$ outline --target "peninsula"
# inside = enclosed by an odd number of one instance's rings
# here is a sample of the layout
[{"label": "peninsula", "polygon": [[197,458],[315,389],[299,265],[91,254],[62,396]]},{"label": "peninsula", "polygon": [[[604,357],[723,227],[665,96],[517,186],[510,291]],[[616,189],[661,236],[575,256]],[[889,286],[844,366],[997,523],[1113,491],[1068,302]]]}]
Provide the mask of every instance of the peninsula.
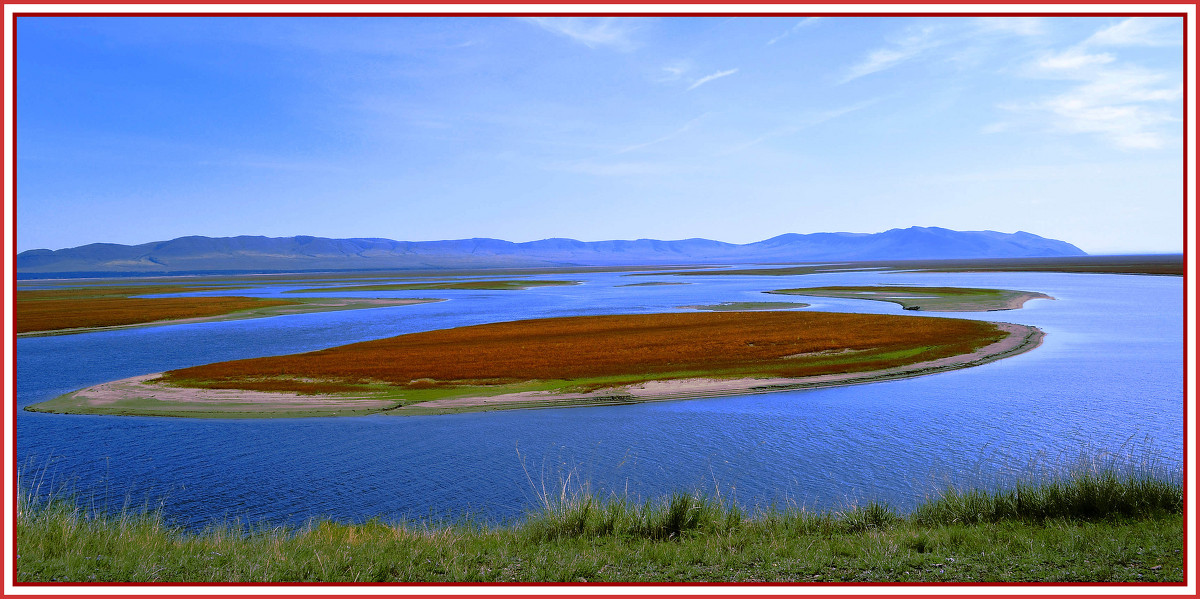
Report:
[{"label": "peninsula", "polygon": [[879,286],[834,286],[782,289],[765,292],[775,294],[884,301],[899,304],[906,310],[922,311],[961,312],[992,311],[1019,309],[1030,299],[1055,299],[1045,294],[1036,292],[980,288],[905,286],[883,285]]}]

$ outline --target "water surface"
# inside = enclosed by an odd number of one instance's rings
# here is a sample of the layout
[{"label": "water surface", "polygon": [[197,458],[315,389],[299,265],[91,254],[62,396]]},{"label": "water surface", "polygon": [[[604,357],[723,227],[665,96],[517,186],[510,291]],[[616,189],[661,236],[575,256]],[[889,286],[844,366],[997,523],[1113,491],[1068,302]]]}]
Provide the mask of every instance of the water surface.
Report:
[{"label": "water surface", "polygon": [[[444,297],[450,302],[22,339],[17,340],[17,405],[24,406],[100,382],[227,359],[293,353],[417,331],[534,317],[669,311],[679,306],[738,301],[797,301],[819,310],[922,315],[879,301],[768,295],[761,291],[802,286],[883,284],[992,287],[1044,292],[1058,299],[1030,301],[1023,310],[944,315],[1036,325],[1048,333],[1041,348],[981,367],[905,380],[835,388],[606,407],[509,411],[421,417],[382,416],[260,420],[210,420],[17,413],[17,459],[28,480],[41,480],[43,489],[68,487],[90,504],[116,510],[127,504],[161,506],[169,519],[196,527],[221,519],[296,525],[318,516],[348,521],[471,516],[497,521],[512,520],[538,504],[543,489],[556,494],[562,480],[584,481],[598,493],[647,498],[693,489],[734,499],[748,507],[793,502],[817,509],[835,509],[857,500],[878,499],[904,510],[951,484],[995,486],[1087,454],[1178,470],[1182,463],[1183,407],[1183,285],[1180,277],[1034,273],[885,273],[860,271],[802,276],[624,276],[621,272],[545,276],[583,281],[582,285],[510,291],[453,290],[361,293],[363,297]],[[272,284],[228,294],[269,296],[312,283]],[[651,281],[684,282],[688,285],[621,287]]]}]

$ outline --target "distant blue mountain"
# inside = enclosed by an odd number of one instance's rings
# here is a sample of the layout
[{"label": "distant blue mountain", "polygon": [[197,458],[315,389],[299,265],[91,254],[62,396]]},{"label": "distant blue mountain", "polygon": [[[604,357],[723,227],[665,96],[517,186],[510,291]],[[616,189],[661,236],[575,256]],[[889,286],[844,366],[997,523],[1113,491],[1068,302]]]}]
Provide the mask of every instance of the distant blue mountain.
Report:
[{"label": "distant blue mountain", "polygon": [[36,249],[18,253],[16,260],[17,273],[95,272],[130,273],[211,271],[328,270],[351,269],[424,269],[746,263],[927,259],[1080,256],[1087,254],[1071,244],[1023,232],[1009,234],[990,231],[957,231],[933,227],[911,227],[872,234],[852,233],[785,234],[755,243],[735,244],[697,238],[672,241],[645,239],[588,242],[559,238],[520,243],[487,238],[416,242],[371,238],[336,239],[307,236],[275,238],[252,236],[216,238],[192,236],[131,246],[101,243],[59,250]]}]

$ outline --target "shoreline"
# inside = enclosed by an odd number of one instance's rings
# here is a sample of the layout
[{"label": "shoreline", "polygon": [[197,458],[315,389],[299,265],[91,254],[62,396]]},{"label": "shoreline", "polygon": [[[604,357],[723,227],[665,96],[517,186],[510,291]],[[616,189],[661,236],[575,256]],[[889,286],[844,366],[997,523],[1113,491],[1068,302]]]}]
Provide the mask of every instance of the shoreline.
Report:
[{"label": "shoreline", "polygon": [[212,418],[252,418],[381,415],[429,415],[510,409],[581,407],[741,395],[862,384],[922,376],[981,365],[1030,351],[1040,345],[1045,334],[1037,327],[1001,322],[992,323],[1010,334],[1004,339],[966,354],[875,371],[829,374],[798,378],[693,378],[654,380],[578,393],[555,391],[523,391],[495,393],[496,388],[464,389],[461,396],[406,404],[393,393],[386,391],[352,394],[313,394],[177,387],[151,383],[163,373],[153,373],[102,383],[23,408],[28,411],[67,414],[98,414]]}]

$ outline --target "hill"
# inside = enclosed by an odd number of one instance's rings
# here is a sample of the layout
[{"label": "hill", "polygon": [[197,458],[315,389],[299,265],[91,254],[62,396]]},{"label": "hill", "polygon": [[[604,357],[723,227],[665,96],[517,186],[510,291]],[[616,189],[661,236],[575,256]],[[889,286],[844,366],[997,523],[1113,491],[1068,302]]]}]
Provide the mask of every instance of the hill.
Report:
[{"label": "hill", "polygon": [[647,239],[586,242],[570,239],[556,238],[520,243],[488,238],[414,242],[374,238],[335,239],[309,236],[281,237],[245,236],[216,238],[193,236],[136,245],[99,243],[58,250],[38,249],[18,253],[16,260],[17,273],[107,272],[112,273],[165,273],[170,272],[373,269],[420,269],[640,265],[831,261],[1079,256],[1087,254],[1071,244],[1023,232],[1009,234],[992,231],[958,231],[933,227],[912,227],[871,234],[847,233],[786,234],[754,243],[734,244],[698,238],[670,241]]}]

